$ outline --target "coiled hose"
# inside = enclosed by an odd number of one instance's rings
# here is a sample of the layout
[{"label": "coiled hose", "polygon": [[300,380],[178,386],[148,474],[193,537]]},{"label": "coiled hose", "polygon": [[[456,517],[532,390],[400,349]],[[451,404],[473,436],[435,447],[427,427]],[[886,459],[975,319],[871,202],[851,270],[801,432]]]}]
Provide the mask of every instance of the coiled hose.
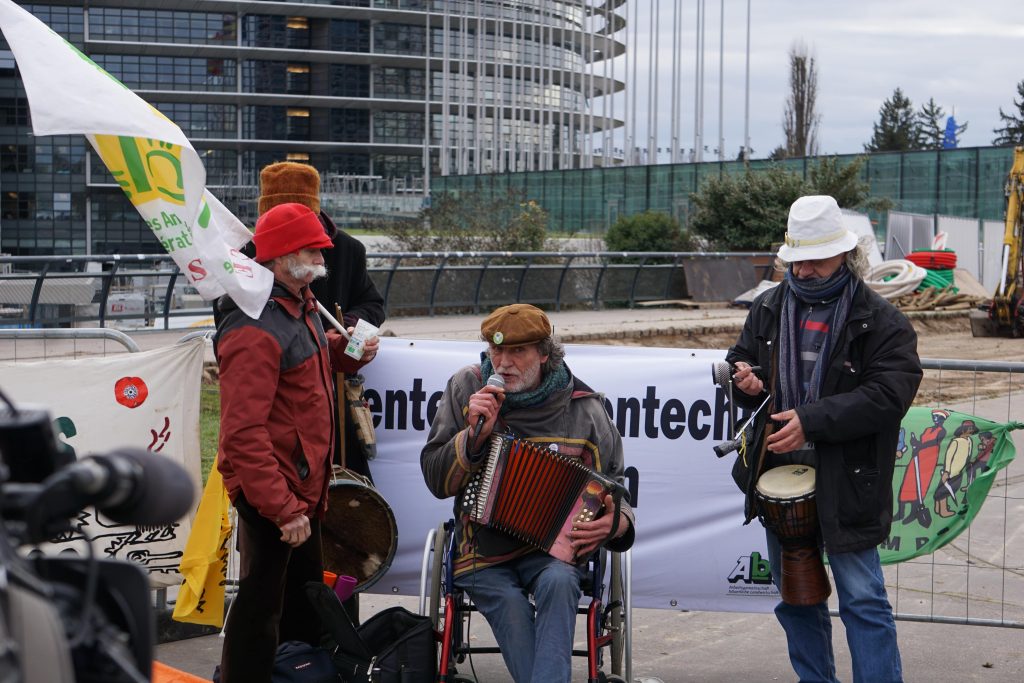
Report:
[{"label": "coiled hose", "polygon": [[898,259],[885,261],[876,266],[872,267],[865,282],[871,289],[887,299],[894,299],[915,291],[927,275],[927,271],[908,260]]}]

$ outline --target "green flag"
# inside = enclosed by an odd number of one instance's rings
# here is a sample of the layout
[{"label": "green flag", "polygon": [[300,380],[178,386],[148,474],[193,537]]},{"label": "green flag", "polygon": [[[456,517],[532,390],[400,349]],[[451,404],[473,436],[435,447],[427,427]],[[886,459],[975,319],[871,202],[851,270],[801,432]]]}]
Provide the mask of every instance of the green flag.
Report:
[{"label": "green flag", "polygon": [[891,564],[934,552],[957,537],[972,521],[980,510],[997,472],[1013,460],[1016,451],[1010,433],[1024,427],[1020,422],[998,423],[954,411],[914,407],[903,419],[896,451],[896,464],[893,479],[893,522],[890,536],[879,548],[882,564]]}]

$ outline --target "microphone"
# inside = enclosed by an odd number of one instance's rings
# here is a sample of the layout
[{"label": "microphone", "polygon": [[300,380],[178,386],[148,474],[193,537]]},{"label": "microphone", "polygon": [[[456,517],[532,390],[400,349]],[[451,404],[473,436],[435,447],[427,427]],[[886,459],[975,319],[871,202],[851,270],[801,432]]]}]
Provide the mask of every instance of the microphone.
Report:
[{"label": "microphone", "polygon": [[[723,390],[728,401],[729,409],[728,434],[730,439],[735,438],[736,410],[733,398],[732,365],[726,361],[715,361],[712,365],[712,376],[714,384]],[[724,453],[718,455],[722,457]]]},{"label": "microphone", "polygon": [[159,526],[174,523],[190,511],[194,502],[195,492],[192,481],[185,469],[167,457],[140,449],[127,448],[84,458],[59,470],[42,483],[25,516],[25,543],[36,543],[45,541],[67,528],[68,520],[91,504],[115,523],[145,526]]},{"label": "microphone", "polygon": [[[505,383],[500,374],[495,373],[489,377],[486,383],[488,385],[504,389]],[[478,437],[485,422],[485,417],[480,415],[474,427],[471,437],[474,441]]]}]

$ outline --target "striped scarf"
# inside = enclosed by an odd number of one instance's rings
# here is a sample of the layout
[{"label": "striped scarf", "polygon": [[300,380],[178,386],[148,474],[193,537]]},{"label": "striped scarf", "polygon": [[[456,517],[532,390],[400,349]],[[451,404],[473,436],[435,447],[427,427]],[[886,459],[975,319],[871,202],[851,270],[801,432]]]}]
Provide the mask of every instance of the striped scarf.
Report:
[{"label": "striped scarf", "polygon": [[[784,276],[789,287],[782,306],[779,335],[778,410],[786,410],[817,400],[820,394],[825,371],[839,332],[847,320],[858,281],[843,263],[838,270],[827,278],[799,279],[793,277],[790,269]],[[802,389],[800,326],[798,313],[799,306],[829,302],[838,297],[825,341],[816,360],[806,392]]]}]

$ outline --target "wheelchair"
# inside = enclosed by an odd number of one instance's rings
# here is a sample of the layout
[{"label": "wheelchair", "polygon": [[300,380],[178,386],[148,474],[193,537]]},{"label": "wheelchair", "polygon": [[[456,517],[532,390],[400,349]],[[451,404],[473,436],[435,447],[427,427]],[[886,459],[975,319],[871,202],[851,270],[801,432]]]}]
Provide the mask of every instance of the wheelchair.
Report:
[{"label": "wheelchair", "polygon": [[[632,680],[630,579],[631,552],[615,553],[601,549],[588,561],[588,571],[581,584],[584,596],[578,609],[578,615],[586,615],[586,650],[573,649],[573,656],[587,656],[587,683],[626,683]],[[440,648],[438,683],[477,683],[472,675],[458,671],[457,667],[475,654],[500,654],[499,647],[469,646],[469,617],[476,609],[465,592],[454,587],[453,572],[455,545],[455,520],[449,519],[427,533],[421,567],[419,613],[431,618]],[[610,658],[610,674],[603,671],[606,648]],[[606,564],[610,570],[605,577]]]}]

